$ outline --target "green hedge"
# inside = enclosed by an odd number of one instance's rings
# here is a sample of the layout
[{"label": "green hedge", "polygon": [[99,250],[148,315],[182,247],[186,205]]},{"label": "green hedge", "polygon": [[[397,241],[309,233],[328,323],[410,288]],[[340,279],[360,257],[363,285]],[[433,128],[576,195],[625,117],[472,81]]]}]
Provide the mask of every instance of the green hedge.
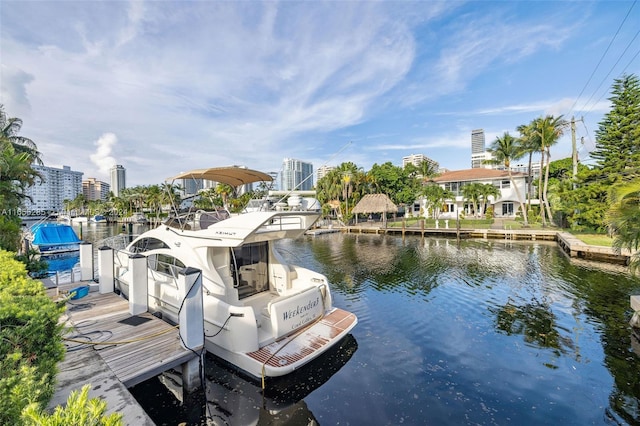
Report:
[{"label": "green hedge", "polygon": [[23,408],[32,403],[45,407],[50,400],[55,389],[55,377],[57,370],[57,363],[64,358],[65,348],[62,342],[63,325],[58,322],[65,309],[64,305],[58,305],[48,298],[41,282],[29,278],[24,264],[14,259],[15,253],[0,250],[0,424],[16,425],[21,423],[20,418]]}]

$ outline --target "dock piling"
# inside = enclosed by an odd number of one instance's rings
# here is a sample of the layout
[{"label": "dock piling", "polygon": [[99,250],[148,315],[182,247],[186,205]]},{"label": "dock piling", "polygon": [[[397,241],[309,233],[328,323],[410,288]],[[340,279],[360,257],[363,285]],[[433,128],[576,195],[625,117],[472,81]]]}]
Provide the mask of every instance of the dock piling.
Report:
[{"label": "dock piling", "polygon": [[129,286],[129,311],[132,316],[141,314],[148,311],[148,285],[147,258],[140,254],[135,254],[130,256],[129,257],[129,266],[132,272],[132,280]]},{"label": "dock piling", "polygon": [[99,285],[99,290],[100,294],[111,293],[114,291],[114,254],[113,249],[107,246],[103,246],[98,249],[98,263]]},{"label": "dock piling", "polygon": [[83,281],[89,281],[93,280],[93,251],[92,244],[88,242],[82,242],[80,245],[80,250],[79,254],[80,262],[80,269],[81,275],[80,279]]},{"label": "dock piling", "polygon": [[[203,326],[204,322],[202,292],[202,274],[201,270],[191,267],[187,267],[179,272],[178,277],[178,294],[180,299],[183,299],[182,307],[179,312],[179,330],[182,346],[195,352],[199,352],[204,346],[204,337]],[[182,365],[182,369],[183,387],[188,393],[200,387],[200,359],[197,357],[190,360]]]}]

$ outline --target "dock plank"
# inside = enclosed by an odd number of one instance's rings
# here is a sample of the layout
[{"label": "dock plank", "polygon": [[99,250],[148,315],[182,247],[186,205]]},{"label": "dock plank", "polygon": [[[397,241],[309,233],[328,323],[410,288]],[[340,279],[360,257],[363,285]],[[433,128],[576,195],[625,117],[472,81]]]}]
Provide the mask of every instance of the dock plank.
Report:
[{"label": "dock plank", "polygon": [[69,324],[74,327],[74,338],[78,340],[91,340],[89,344],[108,366],[122,384],[128,387],[137,384],[171,368],[174,368],[197,356],[197,353],[182,347],[179,336],[179,329],[147,312],[132,317],[129,312],[128,301],[113,293],[107,294],[90,293],[86,297],[68,302],[67,316]]}]

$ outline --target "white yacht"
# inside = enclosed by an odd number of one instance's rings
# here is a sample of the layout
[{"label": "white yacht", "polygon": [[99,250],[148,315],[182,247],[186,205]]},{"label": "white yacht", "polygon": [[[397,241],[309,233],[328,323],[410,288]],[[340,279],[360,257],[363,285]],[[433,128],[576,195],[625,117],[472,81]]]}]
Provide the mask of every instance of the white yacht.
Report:
[{"label": "white yacht", "polygon": [[[300,237],[320,216],[320,212],[300,210],[256,211],[233,215],[222,209],[208,212],[199,211],[175,217],[135,238],[118,256],[141,254],[147,258],[148,274],[149,309],[158,313],[166,320],[177,323],[183,301],[177,296],[177,275],[182,268],[190,267],[202,270],[205,346],[208,351],[257,378],[272,377],[286,375],[313,360],[346,337],[358,321],[354,314],[333,306],[329,282],[324,275],[286,262],[274,245],[277,240]],[[178,175],[172,179],[206,179],[236,187],[247,183],[272,180],[270,176],[258,171],[235,167],[196,170]],[[127,296],[133,275],[123,258],[116,270],[117,286]]]}]

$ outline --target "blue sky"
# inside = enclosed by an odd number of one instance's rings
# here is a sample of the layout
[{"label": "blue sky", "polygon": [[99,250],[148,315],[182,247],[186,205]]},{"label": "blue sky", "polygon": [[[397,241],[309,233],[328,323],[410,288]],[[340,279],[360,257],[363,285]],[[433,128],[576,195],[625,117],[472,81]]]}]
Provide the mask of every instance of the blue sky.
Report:
[{"label": "blue sky", "polygon": [[[375,162],[400,165],[403,155],[424,154],[452,170],[470,168],[470,130],[484,128],[488,145],[500,135],[545,114],[585,117],[576,124],[580,158],[585,162],[594,146],[596,128],[609,107],[609,90],[614,79],[624,74],[640,74],[640,5],[630,1],[429,1],[413,2],[333,1],[329,2],[185,1],[1,1],[0,6],[1,101],[8,115],[23,118],[22,135],[36,141],[47,166],[67,166],[108,182],[108,168],[117,163],[127,168],[127,186],[161,183],[168,177],[189,169],[237,164],[265,171],[279,171],[285,156],[314,163],[314,168],[350,161],[368,171]],[[555,159],[571,155],[570,131],[551,151]]]}]

